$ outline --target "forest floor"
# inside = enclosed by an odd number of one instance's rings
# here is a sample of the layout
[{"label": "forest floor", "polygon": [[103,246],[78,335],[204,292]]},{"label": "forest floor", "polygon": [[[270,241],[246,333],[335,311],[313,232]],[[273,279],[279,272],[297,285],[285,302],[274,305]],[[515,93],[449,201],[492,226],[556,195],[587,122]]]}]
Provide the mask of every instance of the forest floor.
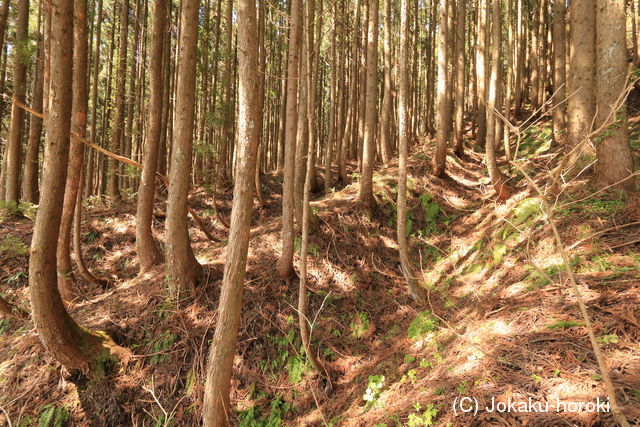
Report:
[{"label": "forest floor", "polygon": [[[378,208],[371,219],[357,206],[358,182],[354,182],[312,203],[319,220],[309,244],[310,314],[313,320],[312,343],[330,374],[330,381],[312,374],[302,352],[297,325],[297,283],[287,286],[277,278],[276,263],[280,249],[281,177],[265,175],[263,187],[268,208],[256,208],[252,230],[242,318],[231,393],[239,425],[466,425],[612,425],[610,413],[548,411],[540,413],[456,413],[452,405],[462,397],[476,398],[482,407],[495,401],[592,402],[606,395],[585,328],[549,226],[534,190],[518,172],[510,174],[517,193],[505,203],[497,203],[487,177],[480,153],[470,150],[463,160],[449,155],[446,179],[434,178],[429,172],[434,142],[425,140],[413,148],[409,164],[409,228],[412,264],[422,271],[429,302],[421,307],[408,297],[399,267],[395,234],[396,162],[377,170],[374,179]],[[194,226],[191,235],[197,259],[206,267],[206,277],[192,296],[179,300],[169,291],[162,266],[138,278],[135,251],[135,207],[133,198],[111,210],[95,199],[88,200],[82,235],[85,258],[91,270],[110,283],[104,290],[78,280],[83,299],[68,306],[72,315],[82,326],[106,332],[134,354],[126,364],[115,367],[106,384],[110,399],[71,379],[41,346],[32,322],[0,318],[0,408],[15,426],[62,425],[199,425],[207,351],[213,332],[225,253],[225,243],[212,243]],[[613,192],[597,193],[590,187],[587,174],[569,182],[555,204],[554,215],[609,367],[619,400],[631,424],[640,424],[640,228],[639,200]],[[0,281],[5,298],[22,307],[28,308],[28,253],[34,214],[28,209],[20,215],[6,216],[0,221]],[[522,143],[523,167],[543,186],[556,157],[549,123],[543,122],[526,132]],[[227,231],[215,221],[209,189],[200,189],[190,199],[217,237],[224,241]],[[222,214],[229,215],[231,192],[218,196]],[[633,147],[638,153],[639,118],[632,120]],[[160,213],[153,221],[160,238],[164,219]],[[164,203],[157,203],[156,212],[164,212]]]}]

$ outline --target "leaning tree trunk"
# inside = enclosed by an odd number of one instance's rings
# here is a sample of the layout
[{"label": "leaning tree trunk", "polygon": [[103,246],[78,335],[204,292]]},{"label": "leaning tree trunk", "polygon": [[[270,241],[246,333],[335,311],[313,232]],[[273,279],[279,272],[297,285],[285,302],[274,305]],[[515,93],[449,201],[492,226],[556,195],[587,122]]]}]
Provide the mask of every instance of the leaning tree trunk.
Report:
[{"label": "leaning tree trunk", "polygon": [[51,18],[50,85],[47,110],[44,161],[41,199],[35,222],[29,261],[29,283],[34,323],[43,346],[61,363],[70,371],[87,373],[96,376],[102,369],[96,369],[101,362],[100,357],[103,339],[78,326],[65,309],[57,287],[56,253],[54,249],[57,243],[61,219],[69,150],[71,123],[72,60],[73,32],[73,3],[66,0],[51,0],[50,4],[53,11]]},{"label": "leaning tree trunk", "polygon": [[27,55],[25,51],[28,47],[27,43],[28,33],[29,7],[29,0],[19,0],[16,22],[16,33],[14,45],[13,97],[14,103],[12,104],[6,153],[6,179],[4,199],[9,202],[18,202],[20,194],[20,173],[22,158],[22,149],[21,145],[25,111],[14,102],[24,104],[26,91]]},{"label": "leaning tree trunk", "polygon": [[136,247],[140,263],[140,272],[146,272],[160,261],[162,256],[152,234],[153,205],[155,194],[156,171],[158,160],[160,135],[162,124],[164,86],[163,65],[164,44],[166,40],[168,10],[166,0],[155,0],[154,6],[153,19],[152,49],[149,67],[150,85],[150,98],[148,110],[148,127],[143,158],[143,166],[138,193],[136,235]]},{"label": "leaning tree trunk", "polygon": [[193,254],[189,237],[187,218],[187,199],[192,158],[192,139],[194,123],[197,35],[198,11],[198,0],[183,0],[181,4],[181,18],[179,48],[179,59],[177,73],[177,86],[175,106],[175,120],[173,132],[173,146],[171,152],[171,166],[169,170],[169,185],[167,203],[166,235],[167,257],[167,274],[169,279],[178,290],[194,289],[201,270],[200,265]]},{"label": "leaning tree trunk", "polygon": [[255,100],[259,96],[258,91],[259,85],[257,72],[258,58],[255,1],[251,0],[239,0],[238,5],[238,26],[239,108],[237,161],[229,237],[216,328],[212,342],[207,367],[203,414],[204,427],[228,426],[231,412],[229,390],[241,313],[242,299],[252,214],[254,169],[256,165],[256,156],[259,140],[259,128],[256,123],[261,119],[261,113]]},{"label": "leaning tree trunk", "polygon": [[366,71],[366,94],[365,117],[363,150],[362,163],[362,178],[361,178],[359,199],[370,216],[376,205],[373,193],[373,169],[375,158],[375,143],[377,116],[377,55],[378,33],[378,6],[379,0],[370,0],[369,5]]},{"label": "leaning tree trunk", "polygon": [[627,70],[627,60],[624,4],[624,0],[599,0],[596,7],[597,47],[596,57],[597,111],[595,124],[597,128],[604,125],[608,125],[604,131],[596,137],[596,152],[597,160],[594,178],[596,185],[602,188],[607,186],[614,185],[630,192],[635,190],[636,179],[631,178],[634,171],[633,157],[629,143],[629,137],[626,108],[623,104],[616,104],[626,90]]}]

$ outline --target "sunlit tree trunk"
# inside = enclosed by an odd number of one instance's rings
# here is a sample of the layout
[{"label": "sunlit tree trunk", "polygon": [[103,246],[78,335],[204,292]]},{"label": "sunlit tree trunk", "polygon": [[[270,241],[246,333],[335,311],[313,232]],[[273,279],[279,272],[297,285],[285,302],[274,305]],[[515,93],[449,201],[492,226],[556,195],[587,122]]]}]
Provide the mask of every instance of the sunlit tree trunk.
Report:
[{"label": "sunlit tree trunk", "polygon": [[169,185],[167,201],[166,235],[167,277],[178,290],[193,289],[202,269],[193,253],[190,242],[187,218],[187,199],[192,157],[192,145],[194,122],[197,35],[198,13],[198,0],[182,0],[180,15],[179,58],[176,83],[175,122],[173,132],[173,146],[171,152],[171,164],[169,172]]},{"label": "sunlit tree trunk", "polygon": [[466,0],[459,0],[456,19],[456,35],[455,39],[456,57],[455,62],[457,63],[456,74],[455,111],[455,126],[453,136],[455,151],[457,155],[462,155],[464,150],[463,145],[464,141],[463,137],[464,125],[464,105],[465,83],[465,28],[466,6]]},{"label": "sunlit tree trunk", "polygon": [[595,139],[597,162],[595,166],[594,182],[600,187],[614,185],[631,192],[635,190],[636,178],[629,179],[634,170],[633,157],[629,143],[629,137],[626,108],[624,103],[616,106],[616,102],[625,90],[627,75],[627,58],[625,24],[625,5],[624,0],[599,0],[596,5],[597,48],[596,55],[596,99],[597,103],[596,128],[611,122],[609,126],[599,135]]},{"label": "sunlit tree trunk", "polygon": [[360,184],[359,200],[370,215],[375,208],[376,204],[373,194],[373,170],[375,158],[375,142],[377,118],[377,55],[378,33],[378,4],[379,0],[370,0],[369,4],[367,49],[366,72],[366,100],[362,165],[362,176]]},{"label": "sunlit tree trunk", "polygon": [[97,358],[102,339],[82,328],[70,317],[63,304],[57,286],[56,253],[54,249],[57,243],[61,218],[68,159],[71,124],[71,113],[73,18],[74,7],[73,2],[64,0],[50,0],[52,9],[50,35],[50,84],[46,122],[44,161],[40,203],[35,222],[29,261],[29,282],[33,319],[40,339],[44,347],[63,365],[70,371],[92,374],[98,373],[94,369],[99,362]]},{"label": "sunlit tree trunk", "polygon": [[293,217],[295,162],[298,110],[297,100],[298,86],[298,71],[300,51],[300,42],[302,30],[301,5],[301,0],[292,0],[291,7],[290,29],[287,66],[287,103],[286,101],[284,176],[282,203],[282,252],[278,264],[279,277],[284,280],[289,280],[293,274],[293,252],[294,234]]},{"label": "sunlit tree trunk", "polygon": [[[129,9],[129,0],[120,0],[120,27],[118,61],[116,74],[115,115],[113,120],[110,151],[114,153],[121,153],[120,149],[123,137],[125,113],[125,91],[127,60],[128,23]],[[120,199],[119,172],[121,165],[116,160],[108,159],[108,176],[107,195],[111,203]]]},{"label": "sunlit tree trunk", "polygon": [[385,163],[391,159],[392,153],[391,137],[392,103],[392,86],[391,65],[392,61],[391,52],[391,0],[382,0],[384,9],[383,42],[384,83],[384,88],[380,122],[380,142],[382,161]]},{"label": "sunlit tree trunk", "polygon": [[259,128],[256,121],[261,120],[261,113],[255,100],[258,96],[259,82],[255,71],[258,66],[258,51],[255,2],[251,0],[238,0],[238,63],[240,83],[238,95],[239,103],[237,162],[228,245],[215,332],[212,342],[207,367],[203,414],[204,427],[229,426],[231,414],[229,391],[241,312],[243,290],[252,213],[254,171],[259,140]]},{"label": "sunlit tree trunk", "polygon": [[141,273],[147,271],[160,261],[162,256],[152,234],[153,207],[155,194],[156,170],[158,159],[163,104],[164,86],[163,65],[164,45],[166,40],[167,22],[168,13],[166,0],[154,0],[152,39],[152,48],[149,68],[150,86],[150,97],[148,109],[148,129],[143,158],[143,166],[140,184],[138,190],[138,197],[136,219],[136,248],[140,262]]},{"label": "sunlit tree trunk", "polygon": [[447,69],[449,61],[449,56],[450,52],[449,48],[448,23],[448,15],[450,0],[448,0],[440,5],[440,10],[438,32],[438,61],[436,111],[436,146],[433,163],[433,174],[436,176],[442,176],[445,172],[447,148],[449,135],[447,131],[449,127],[447,123],[452,119],[449,114],[448,101],[448,92],[452,90],[448,85]]},{"label": "sunlit tree trunk", "polygon": [[553,37],[554,71],[553,75],[554,89],[554,106],[553,115],[554,139],[558,142],[564,141],[566,130],[566,66],[566,21],[565,23],[566,8],[565,3],[556,0],[553,5]]}]

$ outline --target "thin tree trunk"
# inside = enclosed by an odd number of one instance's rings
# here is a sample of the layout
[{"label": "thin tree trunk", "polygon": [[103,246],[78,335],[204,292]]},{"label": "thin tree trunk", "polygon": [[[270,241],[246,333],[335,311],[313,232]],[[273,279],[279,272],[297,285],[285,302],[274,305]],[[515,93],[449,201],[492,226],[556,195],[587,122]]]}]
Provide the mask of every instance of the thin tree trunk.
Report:
[{"label": "thin tree trunk", "polygon": [[379,0],[370,0],[369,6],[366,72],[366,100],[364,134],[362,165],[362,178],[361,178],[359,199],[370,216],[377,205],[376,204],[373,193],[373,170],[375,158],[375,144],[377,116],[377,55],[378,33],[378,4]]},{"label": "thin tree trunk", "polygon": [[[20,174],[22,159],[22,148],[21,144],[24,125],[24,110],[14,103],[11,108],[11,116],[7,140],[6,159],[6,181],[4,189],[4,200],[8,202],[18,202],[20,195]],[[16,21],[16,33],[13,52],[14,56],[13,85],[13,100],[24,105],[27,88],[26,74],[27,72],[26,55],[28,32],[29,8],[29,0],[19,0]]]},{"label": "thin tree trunk", "polygon": [[163,57],[165,50],[164,46],[166,39],[168,8],[166,0],[154,0],[151,59],[149,72],[150,80],[150,98],[148,110],[149,129],[146,138],[143,160],[143,166],[138,193],[136,220],[136,248],[140,262],[140,271],[145,272],[161,261],[162,255],[154,239],[152,231],[153,208],[155,193],[156,171],[158,160],[160,133],[162,129],[163,97],[165,89],[163,83]]},{"label": "thin tree trunk", "polygon": [[[398,110],[399,144],[398,185],[397,208],[397,234],[401,269],[407,283],[409,294],[420,303],[424,302],[425,292],[416,281],[409,257],[406,225],[407,221],[407,164],[409,139],[411,139],[410,122],[408,115],[409,105],[408,68],[406,62],[400,60],[398,72],[400,89],[399,94]],[[406,57],[408,49],[409,28],[408,21],[408,0],[402,0],[401,4],[400,43],[400,57]]]},{"label": "thin tree trunk", "polygon": [[485,146],[487,127],[486,119],[487,115],[486,99],[487,97],[487,86],[488,50],[487,46],[488,42],[487,31],[488,0],[478,0],[478,44],[476,52],[476,69],[478,106],[476,118],[477,131],[476,135],[477,145],[481,147]]},{"label": "thin tree trunk", "polygon": [[459,0],[458,5],[456,21],[456,36],[455,40],[456,52],[456,61],[457,65],[456,72],[455,112],[455,127],[453,135],[455,153],[459,156],[463,154],[464,149],[463,145],[464,141],[464,104],[465,82],[465,34],[466,0]]},{"label": "thin tree trunk", "polygon": [[[58,287],[63,300],[70,301],[78,297],[71,262],[71,236],[73,220],[80,183],[80,176],[84,158],[84,144],[76,137],[71,138],[61,223],[57,249]],[[72,110],[71,131],[84,138],[86,130],[87,104],[87,67],[88,49],[87,26],[87,7],[86,0],[74,0],[74,26],[73,72],[72,95]]]},{"label": "thin tree trunk", "polygon": [[491,182],[500,200],[505,200],[509,198],[511,194],[511,190],[506,182],[506,178],[500,170],[497,164],[495,151],[498,140],[499,141],[496,129],[496,121],[499,120],[495,111],[499,111],[498,104],[499,92],[501,83],[500,79],[501,37],[502,29],[500,0],[492,0],[492,15],[493,27],[491,33],[491,48],[492,56],[488,98],[487,101],[488,106],[487,111],[487,131],[485,148],[486,152],[486,163]]},{"label": "thin tree trunk", "polygon": [[300,49],[299,50],[302,29],[301,8],[301,0],[291,0],[291,9],[290,28],[288,56],[286,119],[284,174],[282,205],[283,212],[282,221],[282,253],[278,262],[278,272],[281,279],[288,280],[293,276],[293,252],[294,234],[293,217],[295,162],[295,158],[297,127],[297,103],[298,81],[298,68]]},{"label": "thin tree trunk", "polygon": [[554,85],[554,103],[553,118],[554,138],[556,142],[563,142],[566,130],[566,38],[566,27],[565,16],[566,8],[565,3],[559,1],[555,1],[553,7],[553,33]]},{"label": "thin tree trunk", "polygon": [[449,62],[449,37],[447,33],[448,29],[448,13],[450,0],[447,0],[440,5],[440,14],[438,40],[438,51],[437,98],[436,129],[436,146],[433,164],[433,174],[436,176],[443,176],[445,172],[448,140],[449,135],[447,131],[449,126],[447,123],[453,118],[449,115],[448,102],[448,92],[452,90],[448,85],[447,69]]},{"label": "thin tree trunk", "polygon": [[261,113],[255,100],[258,96],[259,83],[256,71],[258,67],[258,58],[255,2],[251,0],[238,0],[238,30],[239,106],[237,164],[228,244],[215,333],[212,342],[207,367],[207,374],[205,388],[203,421],[205,427],[226,426],[231,422],[230,416],[231,412],[229,391],[241,314],[242,299],[252,214],[254,169],[256,165],[256,157],[260,137],[257,121],[261,119]]},{"label": "thin tree trunk", "polygon": [[193,254],[189,237],[187,217],[187,199],[192,156],[192,140],[194,123],[197,35],[198,13],[198,0],[182,0],[180,13],[179,60],[178,65],[175,110],[176,114],[173,132],[173,146],[171,152],[171,164],[169,172],[169,185],[167,203],[166,235],[167,257],[167,274],[177,290],[193,290],[202,268]]},{"label": "thin tree trunk", "polygon": [[[114,153],[120,153],[121,144],[123,139],[124,124],[125,96],[125,90],[127,62],[128,19],[129,11],[129,0],[120,0],[120,33],[119,56],[116,74],[116,95],[115,116],[113,122],[110,151]],[[116,160],[108,159],[108,181],[107,194],[111,203],[115,202],[120,199],[119,172],[121,165]]]},{"label": "thin tree trunk", "polygon": [[[35,115],[31,115],[27,148],[25,159],[25,163],[24,176],[22,188],[22,194],[25,201],[32,203],[37,204],[39,196],[38,190],[39,158],[43,119]],[[38,51],[35,68],[33,93],[32,108],[37,111],[43,112],[43,81],[44,59],[44,42],[41,30],[38,30]]]}]

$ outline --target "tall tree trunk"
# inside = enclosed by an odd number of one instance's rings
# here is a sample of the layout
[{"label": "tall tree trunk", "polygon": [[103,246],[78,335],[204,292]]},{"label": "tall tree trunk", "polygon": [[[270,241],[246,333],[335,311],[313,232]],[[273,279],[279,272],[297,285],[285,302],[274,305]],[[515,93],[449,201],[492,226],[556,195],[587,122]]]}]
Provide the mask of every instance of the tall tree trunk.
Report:
[{"label": "tall tree trunk", "polygon": [[553,48],[554,70],[553,76],[554,88],[554,103],[553,118],[554,138],[556,142],[561,142],[565,139],[566,125],[566,41],[566,21],[565,23],[566,8],[565,3],[556,0],[553,5]]},{"label": "tall tree trunk", "polygon": [[163,58],[165,50],[164,46],[166,39],[168,8],[166,0],[154,0],[152,39],[152,47],[149,71],[150,83],[150,98],[148,110],[148,119],[149,125],[144,149],[142,174],[138,192],[138,198],[136,220],[136,247],[140,263],[140,272],[145,272],[161,261],[162,255],[154,239],[152,231],[153,207],[155,193],[156,171],[158,160],[160,133],[162,128],[163,98],[164,93]]},{"label": "tall tree trunk", "polygon": [[465,28],[466,6],[466,0],[459,0],[456,19],[456,36],[455,40],[456,52],[456,58],[455,62],[457,63],[456,74],[455,111],[455,128],[453,134],[455,153],[462,156],[464,149],[463,145],[464,141],[464,105],[465,83]]},{"label": "tall tree trunk", "polygon": [[45,147],[41,199],[35,222],[29,261],[29,282],[33,319],[40,339],[44,347],[61,363],[70,371],[97,374],[98,349],[102,342],[101,338],[78,326],[65,309],[57,287],[56,254],[54,249],[57,243],[62,212],[62,206],[67,169],[71,124],[72,60],[74,2],[63,0],[51,0],[50,4],[53,11],[51,16],[50,73],[50,86],[46,119]]},{"label": "tall tree trunk", "polygon": [[594,182],[601,188],[611,185],[615,185],[630,192],[635,190],[636,178],[628,179],[634,171],[633,157],[629,143],[627,116],[625,105],[615,105],[617,101],[626,89],[627,71],[627,58],[625,24],[625,0],[599,0],[596,7],[597,49],[596,55],[597,111],[595,128],[611,123],[596,139],[596,148],[597,162],[595,166]]},{"label": "tall tree trunk", "polygon": [[477,132],[476,137],[478,146],[484,147],[486,138],[487,126],[486,120],[487,116],[487,109],[486,105],[487,91],[488,46],[487,27],[488,5],[489,0],[478,0],[478,35],[478,43],[476,51],[476,70],[478,107],[476,117]]},{"label": "tall tree trunk", "polygon": [[486,163],[491,182],[500,200],[505,200],[510,197],[511,191],[506,182],[506,178],[499,169],[496,159],[496,146],[499,141],[496,129],[496,121],[499,120],[496,113],[498,100],[501,81],[500,77],[501,59],[501,39],[502,29],[500,0],[492,0],[492,15],[493,27],[491,33],[491,67],[487,105],[487,129],[485,149],[486,151]]},{"label": "tall tree trunk", "polygon": [[278,272],[281,279],[289,280],[293,274],[293,252],[294,234],[293,217],[295,161],[297,126],[298,67],[300,51],[300,42],[302,29],[301,6],[301,0],[291,0],[291,9],[290,28],[287,67],[287,87],[285,148],[283,193],[282,200],[283,217],[282,234],[282,253],[278,262]]},{"label": "tall tree trunk", "polygon": [[[20,172],[22,160],[22,148],[21,143],[24,124],[24,110],[14,103],[12,104],[6,153],[6,179],[4,199],[9,202],[18,202],[20,194]],[[28,40],[29,0],[19,0],[16,21],[16,33],[13,52],[14,56],[13,87],[13,97],[14,101],[24,104],[27,85],[26,78],[28,53],[26,52]]]},{"label": "tall tree trunk", "polygon": [[[99,73],[100,71],[100,46],[103,11],[103,0],[99,0],[97,12],[96,31],[96,39],[94,56],[93,63],[92,91],[91,98],[92,112],[90,130],[90,138],[93,142],[97,142],[97,128],[98,106]],[[94,154],[94,150],[90,150],[88,154],[86,173],[86,183],[84,191],[84,197],[88,197],[92,195],[94,186],[94,157],[100,158]]]},{"label": "tall tree trunk", "polygon": [[194,123],[197,37],[198,21],[198,0],[182,0],[180,14],[179,58],[176,81],[177,85],[175,107],[176,116],[173,132],[173,146],[171,152],[171,164],[169,172],[169,185],[167,203],[166,236],[167,256],[167,275],[178,290],[193,290],[202,268],[193,254],[189,237],[187,217],[187,199],[192,156],[192,143]]},{"label": "tall tree trunk", "polygon": [[571,45],[569,91],[571,95],[568,100],[567,115],[568,146],[572,147],[579,143],[590,133],[595,110],[595,46],[596,42],[595,37],[595,0],[576,0],[571,3],[570,24],[571,28],[570,37]]},{"label": "tall tree trunk", "polygon": [[369,6],[366,72],[366,100],[364,134],[362,165],[362,178],[361,178],[359,199],[365,208],[369,215],[371,215],[376,205],[373,193],[373,172],[375,157],[375,143],[377,116],[377,55],[378,33],[378,4],[379,0],[370,0]]},{"label": "tall tree trunk", "polygon": [[452,119],[449,114],[448,99],[451,88],[448,84],[449,81],[447,68],[449,65],[449,56],[450,52],[449,48],[448,23],[448,15],[450,0],[447,0],[440,5],[440,14],[438,38],[438,51],[437,98],[436,127],[436,147],[433,162],[433,174],[436,176],[441,176],[445,174],[447,147],[449,135],[448,130],[449,126],[448,122]]},{"label": "tall tree trunk", "polygon": [[207,367],[207,374],[205,388],[203,422],[206,427],[227,426],[230,422],[231,409],[229,391],[241,312],[242,299],[252,214],[254,169],[256,165],[256,157],[259,140],[259,128],[256,123],[261,119],[261,113],[255,100],[259,95],[258,91],[259,85],[257,72],[258,58],[255,2],[251,0],[238,0],[238,31],[239,105],[237,164],[228,244],[216,328],[212,342]]},{"label": "tall tree trunk", "polygon": [[[80,175],[84,158],[84,143],[74,136],[70,142],[70,146],[62,215],[57,247],[58,287],[63,300],[71,301],[78,296],[71,264],[71,234],[76,203],[80,182]],[[74,0],[74,26],[73,72],[72,93],[72,110],[71,131],[84,138],[86,130],[87,104],[87,57],[88,49],[87,26],[87,7],[86,0]]]},{"label": "tall tree trunk", "polygon": [[[305,83],[307,78],[308,70],[305,58],[299,58],[299,65],[298,103],[297,133],[295,157],[294,199],[294,212],[296,223],[302,228],[304,189],[305,182],[306,164],[308,160],[306,156],[307,150],[309,133],[307,119],[307,88]],[[306,37],[302,37],[301,42],[301,52],[305,52],[308,50]]]},{"label": "tall tree trunk", "polygon": [[[407,221],[407,164],[409,139],[411,139],[410,122],[408,115],[409,103],[408,67],[406,61],[400,61],[398,70],[399,84],[398,116],[399,136],[398,194],[397,199],[397,234],[401,269],[407,283],[409,294],[419,302],[424,302],[425,292],[416,281],[409,257],[406,225]],[[409,0],[401,0],[400,46],[400,57],[406,57],[408,49],[409,26],[408,21],[408,6]]]},{"label": "tall tree trunk", "polygon": [[[25,159],[25,165],[22,189],[22,194],[25,201],[32,203],[37,204],[39,196],[38,191],[39,157],[43,119],[35,115],[31,115],[27,148]],[[43,81],[44,59],[44,41],[40,29],[38,32],[38,53],[36,59],[34,78],[32,108],[37,111],[43,111]]]},{"label": "tall tree trunk", "polygon": [[384,87],[382,107],[380,122],[380,143],[382,160],[386,164],[391,158],[392,154],[391,141],[392,99],[391,65],[392,61],[391,54],[391,0],[382,0],[384,7],[383,44],[384,80]]},{"label": "tall tree trunk", "polygon": [[337,84],[337,58],[336,49],[337,40],[336,36],[337,34],[335,22],[337,18],[337,0],[333,5],[333,16],[334,22],[331,28],[331,59],[329,83],[329,88],[328,137],[325,145],[324,168],[324,189],[325,195],[328,195],[332,187],[332,164],[333,146],[336,139],[336,130]]},{"label": "tall tree trunk", "polygon": [[[116,95],[115,116],[113,122],[110,151],[114,153],[120,153],[124,130],[125,90],[127,62],[128,20],[129,12],[129,0],[120,0],[120,32],[119,55],[118,64],[116,74]],[[108,159],[108,183],[107,192],[110,202],[114,202],[120,199],[119,172],[121,165],[116,160]]]}]

